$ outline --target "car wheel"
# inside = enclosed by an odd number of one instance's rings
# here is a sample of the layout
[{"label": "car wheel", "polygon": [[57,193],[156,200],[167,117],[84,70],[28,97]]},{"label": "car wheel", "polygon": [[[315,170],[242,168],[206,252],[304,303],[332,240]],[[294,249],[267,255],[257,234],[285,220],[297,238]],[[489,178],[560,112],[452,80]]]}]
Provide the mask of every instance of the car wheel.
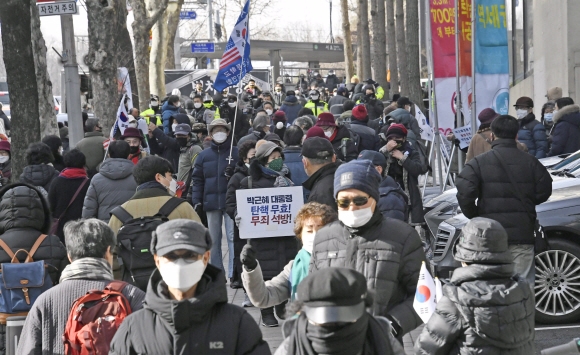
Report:
[{"label": "car wheel", "polygon": [[535,256],[535,267],[536,271],[535,278],[536,322],[550,324],[558,324],[576,321],[580,318],[580,245],[561,239],[549,239],[550,249]]}]

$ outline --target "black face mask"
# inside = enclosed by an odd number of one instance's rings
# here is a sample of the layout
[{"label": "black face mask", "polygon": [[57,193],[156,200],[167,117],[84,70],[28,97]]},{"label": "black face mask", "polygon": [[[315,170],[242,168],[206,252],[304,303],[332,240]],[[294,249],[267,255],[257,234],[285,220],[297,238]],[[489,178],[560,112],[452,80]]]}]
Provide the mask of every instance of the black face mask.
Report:
[{"label": "black face mask", "polygon": [[135,154],[139,152],[139,148],[141,147],[137,146],[130,146],[130,154],[134,155]]},{"label": "black face mask", "polygon": [[180,147],[184,147],[186,146],[188,142],[187,137],[178,137],[180,138],[176,138],[176,140]]}]

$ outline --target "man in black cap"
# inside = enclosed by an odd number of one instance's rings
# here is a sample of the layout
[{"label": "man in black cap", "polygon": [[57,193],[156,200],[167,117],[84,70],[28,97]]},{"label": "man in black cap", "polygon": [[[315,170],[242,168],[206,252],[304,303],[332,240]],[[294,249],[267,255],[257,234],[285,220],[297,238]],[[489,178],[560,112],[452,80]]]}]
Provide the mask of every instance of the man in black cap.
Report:
[{"label": "man in black cap", "polygon": [[518,99],[515,104],[516,114],[520,128],[518,132],[518,141],[526,145],[528,149],[528,153],[539,159],[545,158],[549,150],[549,146],[545,127],[538,119],[537,121],[533,111],[534,104],[531,98],[523,96]]},{"label": "man in black cap", "polygon": [[298,354],[302,355],[333,354],[376,354],[387,355],[404,353],[401,346],[391,333],[391,328],[388,320],[382,317],[373,317],[366,312],[365,307],[369,305],[370,298],[368,295],[365,277],[358,272],[351,269],[341,268],[327,268],[308,275],[299,285],[297,291],[297,299],[302,305],[299,316],[284,323],[283,328],[285,339],[274,355]]},{"label": "man in black cap", "polygon": [[334,96],[330,99],[328,103],[329,107],[331,107],[334,105],[342,105],[344,102],[348,100],[348,91],[345,87],[341,87],[337,89],[336,96]]},{"label": "man in black cap", "polygon": [[268,345],[262,338],[262,334],[252,317],[242,308],[228,303],[224,271],[209,264],[210,252],[212,241],[208,230],[199,223],[187,220],[179,219],[161,224],[152,235],[151,249],[157,268],[151,276],[145,298],[145,309],[133,313],[124,320],[111,343],[110,354],[210,354],[214,351],[225,354],[271,354]]},{"label": "man in black cap", "polygon": [[336,162],[336,156],[332,145],[328,139],[319,137],[312,137],[305,140],[302,147],[302,160],[306,174],[310,177],[301,185],[306,189],[310,191],[308,202],[316,202],[325,204],[337,210],[336,202],[333,197],[333,186],[334,174],[339,165]]}]

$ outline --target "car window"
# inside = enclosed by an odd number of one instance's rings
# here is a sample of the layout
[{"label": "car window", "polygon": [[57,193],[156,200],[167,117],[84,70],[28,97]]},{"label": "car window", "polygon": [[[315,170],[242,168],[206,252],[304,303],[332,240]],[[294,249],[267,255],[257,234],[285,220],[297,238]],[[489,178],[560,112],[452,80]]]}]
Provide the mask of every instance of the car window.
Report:
[{"label": "car window", "polygon": [[10,103],[10,97],[8,93],[0,93],[0,103],[2,103],[2,105],[9,105]]}]

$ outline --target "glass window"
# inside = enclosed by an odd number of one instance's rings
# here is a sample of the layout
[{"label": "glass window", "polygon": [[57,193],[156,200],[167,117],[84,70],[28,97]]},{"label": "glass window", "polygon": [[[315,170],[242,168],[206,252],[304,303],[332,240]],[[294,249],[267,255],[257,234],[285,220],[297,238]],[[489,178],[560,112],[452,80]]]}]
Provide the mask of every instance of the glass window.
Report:
[{"label": "glass window", "polygon": [[525,49],[526,58],[525,59],[525,78],[533,74],[534,53],[533,48],[533,0],[524,0],[524,14],[525,12],[524,21],[524,27]]},{"label": "glass window", "polygon": [[524,4],[523,0],[515,0],[513,3],[513,11],[514,15],[513,24],[514,28],[512,40],[513,40],[514,56],[514,71],[513,75],[514,79],[514,85],[524,79],[524,65],[527,54],[525,50],[524,31]]},{"label": "glass window", "polygon": [[506,0],[506,15],[508,26],[508,53],[510,60],[510,82],[515,85],[524,79],[533,74],[533,62],[534,58],[533,49],[533,0]]},{"label": "glass window", "polygon": [[2,105],[6,105],[10,104],[10,100],[9,95],[8,93],[0,93],[0,103],[4,104]]}]

